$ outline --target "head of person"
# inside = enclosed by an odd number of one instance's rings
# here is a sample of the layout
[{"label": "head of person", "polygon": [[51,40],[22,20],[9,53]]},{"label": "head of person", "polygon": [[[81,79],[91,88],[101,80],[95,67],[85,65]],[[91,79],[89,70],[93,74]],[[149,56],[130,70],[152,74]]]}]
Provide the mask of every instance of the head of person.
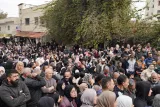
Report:
[{"label": "head of person", "polygon": [[150,47],[150,43],[147,43],[147,48],[149,48]]},{"label": "head of person", "polygon": [[143,55],[141,58],[141,61],[144,61],[145,59],[145,57]]},{"label": "head of person", "polygon": [[36,68],[36,63],[35,62],[31,62],[30,65],[30,66],[32,69]]},{"label": "head of person", "polygon": [[45,78],[47,79],[51,79],[53,75],[53,70],[50,68],[49,68],[45,70]]},{"label": "head of person", "polygon": [[151,79],[152,83],[157,83],[159,81],[158,74],[155,72],[154,71],[151,75]]},{"label": "head of person", "polygon": [[98,74],[96,78],[95,79],[95,83],[99,83],[97,84],[101,85],[102,81],[101,81],[104,76],[103,74]]},{"label": "head of person", "polygon": [[0,67],[0,77],[5,74],[5,70],[4,67]]},{"label": "head of person", "polygon": [[19,82],[19,74],[17,70],[13,69],[10,69],[12,70],[8,70],[6,73],[6,77],[7,77],[8,84],[12,85],[13,87],[17,87]]},{"label": "head of person", "polygon": [[160,107],[160,94],[157,94],[154,98],[153,100],[152,107]]},{"label": "head of person", "polygon": [[120,75],[124,75],[125,74],[125,70],[122,68],[120,68],[119,71]]},{"label": "head of person", "polygon": [[101,64],[105,64],[105,59],[101,59]]},{"label": "head of person", "polygon": [[114,82],[113,79],[109,77],[104,77],[106,78],[102,78],[102,88],[105,92],[105,90],[113,91],[115,84],[114,86]]},{"label": "head of person", "polygon": [[114,72],[113,75],[113,79],[114,79],[118,80],[116,79],[121,75],[117,72]]},{"label": "head of person", "polygon": [[16,70],[17,70],[19,74],[20,74],[24,73],[22,72],[24,68],[24,63],[20,61],[18,62],[17,62],[16,66]]},{"label": "head of person", "polygon": [[42,96],[38,102],[37,107],[54,107],[55,102],[53,98],[52,97],[44,96],[43,98]]},{"label": "head of person", "polygon": [[109,73],[109,68],[110,67],[106,66],[104,68],[104,73],[107,74]]},{"label": "head of person", "polygon": [[23,76],[26,77],[31,77],[31,68],[24,68],[23,71]]},{"label": "head of person", "polygon": [[153,59],[152,63],[155,67],[157,64],[158,63],[154,60]]},{"label": "head of person", "polygon": [[81,83],[79,86],[80,92],[83,93],[87,88],[88,90],[88,87],[87,83]]},{"label": "head of person", "polygon": [[37,73],[35,74],[39,75],[41,74],[41,71],[40,67],[36,67],[33,71],[33,73]]},{"label": "head of person", "polygon": [[66,71],[64,74],[64,77],[66,81],[70,81],[69,80],[72,76],[70,71]]},{"label": "head of person", "polygon": [[117,107],[135,107],[133,105],[132,98],[129,98],[131,97],[124,95],[122,95],[118,97],[116,101],[117,101]]},{"label": "head of person", "polygon": [[150,51],[148,54],[148,57],[152,58],[150,57],[152,57],[152,53]]},{"label": "head of person", "polygon": [[141,50],[141,48],[139,46],[137,50],[139,53]]},{"label": "head of person", "polygon": [[137,82],[136,85],[136,97],[140,98],[144,100],[146,100],[146,99],[149,95],[150,97],[152,92],[151,88],[151,84],[149,82],[145,81],[139,81],[141,82]]},{"label": "head of person", "polygon": [[129,79],[129,84],[128,89],[131,91],[135,91],[135,88],[136,84],[134,80],[133,79]]},{"label": "head of person", "polygon": [[130,58],[130,60],[133,60],[134,59],[134,55],[131,55]]},{"label": "head of person", "polygon": [[154,65],[152,64],[150,64],[148,68],[151,72],[152,71],[154,70]]},{"label": "head of person", "polygon": [[122,62],[119,61],[118,63],[118,67],[122,67]]},{"label": "head of person", "polygon": [[104,91],[104,93],[103,91],[99,97],[98,96],[97,102],[97,106],[95,107],[117,107],[116,100],[116,96],[114,92],[108,91]]},{"label": "head of person", "polygon": [[160,66],[160,60],[158,60],[157,63],[158,66]]},{"label": "head of person", "polygon": [[96,91],[93,89],[86,89],[83,93],[81,97],[81,100],[82,104],[91,105],[89,106],[94,106],[96,104],[97,96]]},{"label": "head of person", "polygon": [[123,75],[120,75],[117,79],[117,85],[118,85],[124,88],[125,89],[127,89],[129,84],[129,78],[128,80],[127,76]]},{"label": "head of person", "polygon": [[69,101],[71,101],[77,97],[77,92],[76,88],[72,85],[67,85],[64,90],[64,94],[66,98],[67,97]]},{"label": "head of person", "polygon": [[60,81],[57,83],[56,92],[57,90],[60,96],[64,96],[64,91],[65,87],[66,87],[64,82],[62,81]]}]

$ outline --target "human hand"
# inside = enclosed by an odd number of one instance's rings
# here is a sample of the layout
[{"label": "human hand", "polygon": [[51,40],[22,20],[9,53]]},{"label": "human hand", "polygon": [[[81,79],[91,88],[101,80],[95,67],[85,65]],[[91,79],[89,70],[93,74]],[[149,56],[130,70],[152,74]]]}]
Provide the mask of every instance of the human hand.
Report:
[{"label": "human hand", "polygon": [[37,73],[32,73],[32,77],[36,77],[37,75]]}]

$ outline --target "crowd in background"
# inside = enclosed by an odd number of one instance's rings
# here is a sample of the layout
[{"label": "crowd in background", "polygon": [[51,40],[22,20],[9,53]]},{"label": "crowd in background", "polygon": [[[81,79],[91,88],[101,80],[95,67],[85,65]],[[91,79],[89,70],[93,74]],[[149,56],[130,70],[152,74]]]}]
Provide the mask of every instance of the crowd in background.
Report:
[{"label": "crowd in background", "polygon": [[149,42],[146,46],[141,46],[140,44],[131,46],[128,43],[127,46],[121,46],[117,45],[113,47],[108,47],[105,49],[97,50],[92,48],[88,49],[83,48],[77,45],[68,48],[64,46],[59,45],[54,42],[43,45],[40,42],[36,45],[27,44],[23,43],[10,43],[5,44],[1,45],[0,50],[0,107],[160,107],[160,51],[156,50],[155,48],[151,47]]}]

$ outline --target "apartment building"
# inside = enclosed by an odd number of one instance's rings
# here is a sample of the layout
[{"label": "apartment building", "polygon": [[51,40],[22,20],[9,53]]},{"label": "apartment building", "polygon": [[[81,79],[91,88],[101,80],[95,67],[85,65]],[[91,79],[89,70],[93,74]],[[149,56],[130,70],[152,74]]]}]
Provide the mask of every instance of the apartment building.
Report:
[{"label": "apartment building", "polygon": [[8,17],[10,18],[1,19],[0,22],[0,38],[6,37],[7,38],[11,36],[14,36],[15,35],[17,30],[19,26],[19,18],[17,17]]},{"label": "apartment building", "polygon": [[160,0],[147,0],[147,3],[148,5],[145,12],[145,18],[147,18],[151,17],[155,15],[158,15],[155,17],[151,19],[153,20],[160,20],[160,15],[157,14],[160,14]]},{"label": "apartment building", "polygon": [[42,17],[44,12],[44,6],[45,8],[46,4],[36,6],[28,4],[26,4],[22,3],[18,5],[19,9],[19,22],[20,22],[19,26],[20,26],[19,30],[16,35],[17,36],[24,37],[39,38],[40,38],[45,35],[46,29],[44,25],[44,21]]}]

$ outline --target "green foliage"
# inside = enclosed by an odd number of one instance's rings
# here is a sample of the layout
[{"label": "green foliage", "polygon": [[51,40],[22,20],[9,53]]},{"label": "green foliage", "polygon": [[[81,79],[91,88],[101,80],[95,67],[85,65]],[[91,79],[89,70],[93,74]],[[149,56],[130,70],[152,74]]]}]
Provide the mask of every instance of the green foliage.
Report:
[{"label": "green foliage", "polygon": [[[77,43],[83,45],[91,45],[96,47],[98,43],[103,43],[107,41],[111,41],[114,39],[116,39],[120,41],[122,39],[128,40],[133,39],[135,44],[136,43],[142,43],[147,42],[152,39],[156,37],[157,37],[158,32],[160,27],[152,23],[146,23],[146,21],[141,20],[141,16],[137,13],[142,10],[131,9],[132,4],[131,0],[58,0],[54,2],[52,2],[46,7],[45,8],[45,14],[43,17],[46,22],[46,26],[48,30],[49,35],[57,41],[57,42],[65,44],[73,44]],[[131,20],[132,18],[136,18],[136,22],[132,22]],[[150,36],[153,35],[155,36]]]},{"label": "green foliage", "polygon": [[0,19],[2,19],[6,18],[8,14],[3,12],[4,11],[0,11]]}]

